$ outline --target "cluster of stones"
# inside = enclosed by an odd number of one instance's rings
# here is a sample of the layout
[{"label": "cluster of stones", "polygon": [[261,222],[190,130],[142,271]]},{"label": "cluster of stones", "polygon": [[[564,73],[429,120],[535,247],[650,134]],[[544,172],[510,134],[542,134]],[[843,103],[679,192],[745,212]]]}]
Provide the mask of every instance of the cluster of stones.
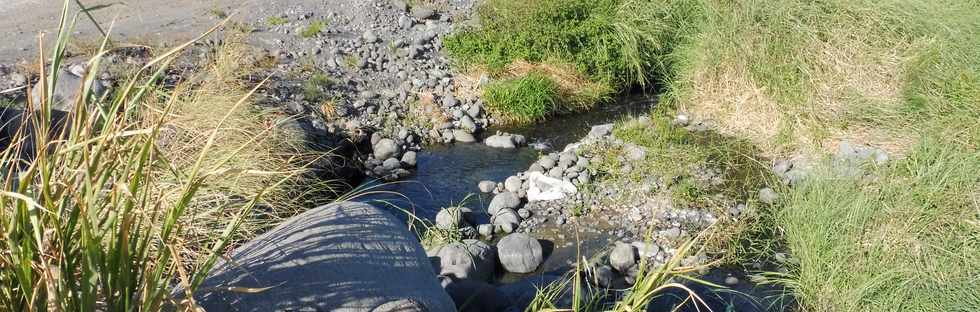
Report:
[{"label": "cluster of stones", "polygon": [[502,311],[513,306],[514,302],[509,296],[491,284],[497,275],[497,267],[512,273],[525,274],[535,272],[544,260],[542,245],[530,235],[515,232],[504,237],[492,246],[482,241],[474,239],[465,239],[459,242],[450,243],[428,251],[433,267],[438,274],[444,288],[459,306],[469,306],[465,311]]},{"label": "cluster of stones", "polygon": [[388,138],[384,138],[378,133],[373,133],[371,140],[373,151],[363,162],[366,169],[365,174],[372,177],[380,178],[386,180],[395,180],[403,178],[407,176],[411,173],[407,168],[414,168],[417,164],[417,155],[418,145],[413,145],[409,134],[400,135],[394,139]]}]

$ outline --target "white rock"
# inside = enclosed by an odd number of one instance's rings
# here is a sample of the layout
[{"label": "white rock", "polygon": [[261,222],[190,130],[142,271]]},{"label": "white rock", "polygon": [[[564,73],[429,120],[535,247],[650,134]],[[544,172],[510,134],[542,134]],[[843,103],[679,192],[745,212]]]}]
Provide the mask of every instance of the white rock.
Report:
[{"label": "white rock", "polygon": [[527,194],[528,201],[548,201],[561,199],[569,195],[577,193],[577,188],[570,182],[546,176],[539,172],[533,172],[528,175],[529,187]]}]

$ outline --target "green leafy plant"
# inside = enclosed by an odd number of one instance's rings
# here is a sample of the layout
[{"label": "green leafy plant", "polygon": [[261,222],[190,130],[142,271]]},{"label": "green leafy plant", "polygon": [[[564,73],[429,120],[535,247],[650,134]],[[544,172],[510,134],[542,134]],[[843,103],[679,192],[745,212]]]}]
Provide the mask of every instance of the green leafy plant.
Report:
[{"label": "green leafy plant", "polygon": [[301,31],[299,35],[304,38],[312,38],[318,36],[328,25],[328,21],[324,19],[320,19],[312,22],[306,27]]}]

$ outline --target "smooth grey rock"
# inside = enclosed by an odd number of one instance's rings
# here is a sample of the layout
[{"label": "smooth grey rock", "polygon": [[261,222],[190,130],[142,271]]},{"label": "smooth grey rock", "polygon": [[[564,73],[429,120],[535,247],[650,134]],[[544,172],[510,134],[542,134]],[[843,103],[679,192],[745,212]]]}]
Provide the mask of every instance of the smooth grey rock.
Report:
[{"label": "smooth grey rock", "polygon": [[772,189],[767,187],[760,189],[758,196],[760,202],[767,204],[774,204],[778,199],[778,194]]},{"label": "smooth grey rock", "polygon": [[505,180],[504,185],[504,186],[507,191],[516,193],[520,191],[522,186],[523,182],[519,177],[515,176],[510,176]]},{"label": "smooth grey rock", "polygon": [[497,211],[491,218],[491,222],[494,226],[498,226],[502,228],[509,228],[512,230],[504,232],[511,232],[519,226],[521,220],[519,214],[512,209],[506,208]]},{"label": "smooth grey rock", "polygon": [[615,273],[611,267],[607,265],[603,265],[595,269],[594,273],[595,283],[599,286],[603,288],[611,288],[616,277]]},{"label": "smooth grey rock", "polygon": [[496,288],[484,281],[468,279],[457,279],[449,277],[441,277],[443,285],[446,291],[456,304],[458,311],[463,312],[495,312],[504,311],[511,306],[510,298]]},{"label": "smooth grey rock", "polygon": [[490,246],[478,240],[470,239],[459,242],[449,244],[441,248],[438,253],[441,270],[440,274],[446,276],[451,275],[459,279],[476,279],[482,281],[490,281],[493,277],[496,264],[496,251]]},{"label": "smooth grey rock", "polygon": [[673,125],[677,126],[684,127],[690,124],[690,119],[688,115],[684,114],[678,114],[672,122]]},{"label": "smooth grey rock", "polygon": [[636,241],[631,244],[636,248],[639,257],[648,259],[655,258],[659,254],[661,250],[659,246],[654,243],[649,243],[640,241]]},{"label": "smooth grey rock", "polygon": [[495,148],[512,149],[517,148],[517,146],[513,139],[513,136],[509,135],[492,135],[494,136],[487,137],[484,142],[487,146]]},{"label": "smooth grey rock", "polygon": [[646,149],[640,146],[633,144],[625,144],[624,149],[626,155],[630,160],[637,161],[645,159],[646,155]]},{"label": "smooth grey rock", "polygon": [[[426,311],[455,311],[455,305],[438,281],[427,256],[416,238],[403,223],[384,211],[364,203],[343,202],[315,208],[289,219],[266,233],[237,248],[228,255],[229,261],[219,260],[195,294],[196,303],[208,311],[367,311],[402,306],[411,301]],[[252,293],[232,291],[230,287],[251,288],[267,288],[260,292]],[[184,290],[179,288],[172,292],[179,299],[183,297]],[[399,282],[393,284],[392,277],[397,277]]]},{"label": "smooth grey rock", "polygon": [[431,18],[435,16],[435,11],[429,8],[425,7],[414,7],[411,11],[412,16],[416,18],[417,19],[422,20]]},{"label": "smooth grey rock", "polygon": [[495,195],[489,204],[487,210],[490,215],[495,215],[498,210],[502,209],[517,209],[521,202],[519,197],[515,193],[511,192],[502,192],[502,193]]},{"label": "smooth grey rock", "polygon": [[476,138],[472,134],[461,129],[455,129],[451,132],[453,136],[457,142],[466,143],[471,143],[476,142]]},{"label": "smooth grey rock", "polygon": [[493,226],[490,224],[481,224],[477,226],[477,231],[481,236],[486,237],[491,237],[493,234]]},{"label": "smooth grey rock", "polygon": [[592,127],[588,135],[588,137],[594,138],[598,138],[607,136],[611,134],[614,126],[614,124],[609,124],[597,125]]},{"label": "smooth grey rock", "polygon": [[543,252],[542,247],[537,240],[523,233],[514,233],[502,238],[497,244],[497,248],[499,261],[505,270],[514,273],[529,273],[534,272],[543,261]]},{"label": "smooth grey rock", "polygon": [[478,182],[478,189],[483,193],[491,193],[496,186],[496,185],[497,184],[492,181],[486,180]]},{"label": "smooth grey rock", "polygon": [[477,126],[471,117],[467,115],[463,115],[460,119],[460,127],[472,133],[472,132],[476,132],[478,130]]},{"label": "smooth grey rock", "polygon": [[[50,104],[51,109],[61,111],[71,111],[79,94],[80,88],[83,82],[82,78],[66,70],[61,70],[58,77],[58,82],[54,85],[52,102]],[[106,89],[99,79],[93,80],[91,91],[91,95],[97,98],[105,95]],[[41,99],[40,88],[32,88],[32,100],[36,103],[40,103]]]},{"label": "smooth grey rock", "polygon": [[400,151],[400,147],[394,140],[385,138],[380,140],[374,145],[373,149],[373,153],[376,159],[387,159],[397,155]]},{"label": "smooth grey rock", "polygon": [[414,151],[407,151],[402,155],[401,162],[407,166],[408,167],[415,167],[417,164],[417,153]]},{"label": "smooth grey rock", "polygon": [[630,267],[637,263],[637,252],[633,245],[622,243],[617,243],[613,250],[610,252],[609,258],[611,266],[621,273],[626,273]]},{"label": "smooth grey rock", "polygon": [[543,169],[548,170],[552,169],[553,168],[557,165],[557,160],[553,159],[549,157],[545,157],[538,161],[538,163]]},{"label": "smooth grey rock", "polygon": [[382,167],[386,170],[388,171],[392,171],[396,169],[399,169],[401,165],[401,162],[397,159],[393,157],[387,159],[382,163]]},{"label": "smooth grey rock", "polygon": [[465,214],[464,210],[459,207],[451,207],[440,210],[437,214],[435,220],[435,224],[437,228],[444,229],[455,229],[460,228],[465,220]]}]

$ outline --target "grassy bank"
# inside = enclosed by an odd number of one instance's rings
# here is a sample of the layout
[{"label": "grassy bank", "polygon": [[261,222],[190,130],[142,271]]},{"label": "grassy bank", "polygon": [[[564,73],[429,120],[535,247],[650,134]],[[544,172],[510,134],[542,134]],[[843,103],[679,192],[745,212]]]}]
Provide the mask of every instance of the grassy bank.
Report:
[{"label": "grassy bank", "polygon": [[[539,1],[489,0],[480,7],[479,14],[482,24],[478,27],[457,32],[445,40],[445,47],[460,65],[472,71],[485,72],[506,83],[515,83],[534,75],[555,81],[568,94],[552,106],[540,108],[545,114],[528,119],[525,112],[514,107],[522,107],[515,98],[488,97],[487,106],[503,119],[521,122],[536,121],[556,113],[583,110],[608,99],[612,94],[632,88],[650,86],[667,62],[664,58],[671,47],[668,42],[684,24],[688,15],[673,15],[663,1],[615,0],[588,1],[582,0],[545,0]],[[496,88],[492,84],[485,93],[491,93]]]},{"label": "grassy bank", "polygon": [[[980,260],[976,259],[980,205],[976,155],[980,154],[980,48],[980,4],[973,1],[865,0],[777,1],[746,0],[604,1],[490,1],[479,14],[484,27],[463,32],[446,41],[446,46],[461,63],[494,74],[517,60],[533,64],[572,63],[576,74],[615,91],[656,81],[665,93],[649,127],[626,121],[616,131],[625,141],[661,152],[664,158],[649,158],[646,170],[670,172],[670,164],[708,161],[698,147],[660,139],[674,137],[658,118],[681,112],[706,122],[727,142],[741,142],[755,159],[795,157],[813,165],[811,178],[799,186],[782,189],[782,200],[769,211],[764,232],[778,233],[797,265],[778,279],[792,290],[805,311],[968,311],[980,309],[976,294]],[[848,178],[827,159],[842,141],[873,146],[888,151],[893,161],[885,166],[864,168],[871,178]],[[490,107],[505,115],[513,111],[490,100]],[[670,150],[692,149],[690,153],[670,154]],[[522,75],[500,75],[502,79],[519,79]],[[609,178],[630,180],[630,174]]]}]

